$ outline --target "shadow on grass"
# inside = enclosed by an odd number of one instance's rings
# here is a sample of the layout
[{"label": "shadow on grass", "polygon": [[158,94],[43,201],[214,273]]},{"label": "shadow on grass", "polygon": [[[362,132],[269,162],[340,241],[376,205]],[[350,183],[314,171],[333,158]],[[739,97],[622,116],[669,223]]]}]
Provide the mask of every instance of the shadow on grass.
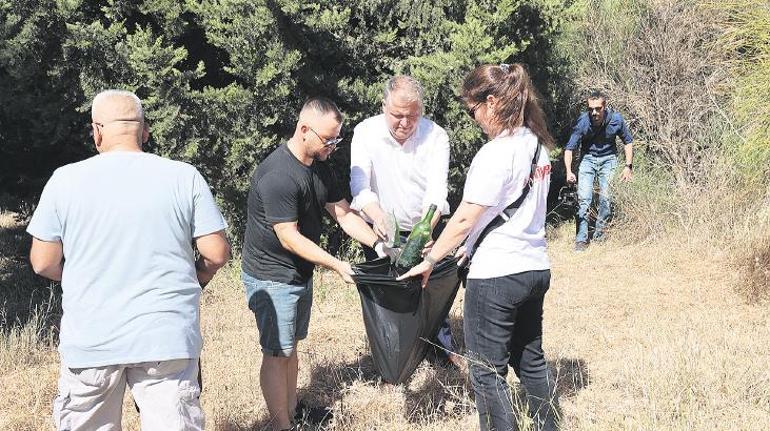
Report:
[{"label": "shadow on grass", "polygon": [[[58,327],[61,316],[61,289],[59,284],[51,282],[34,274],[28,260],[31,238],[25,231],[26,224],[18,222],[11,224],[0,225],[0,332],[15,326],[22,327],[33,321],[43,325],[41,329],[58,337]],[[11,218],[7,213],[1,216]]]},{"label": "shadow on grass", "polygon": [[570,398],[576,396],[578,392],[590,384],[590,372],[584,360],[571,358],[562,358],[555,361],[548,361],[549,366],[552,374],[556,380],[556,392],[560,398]]},{"label": "shadow on grass", "polygon": [[[450,366],[443,366],[431,363],[426,357],[416,372],[420,377],[414,377],[403,385],[405,419],[416,426],[420,424],[440,423],[449,419],[456,419],[475,414],[475,405],[472,387],[467,373]],[[373,359],[367,349],[358,353],[354,360],[348,362],[324,360],[318,361],[301,359],[300,367],[312,366],[310,381],[307,386],[299,389],[299,397],[310,405],[333,408],[341,400],[350,395],[345,391],[355,383],[364,383],[372,386],[385,385],[376,370]],[[589,369],[583,359],[561,358],[547,362],[556,383],[556,391],[560,399],[571,398],[590,383]],[[271,430],[271,424],[266,411],[262,417],[247,425],[230,423],[219,424],[223,431],[254,431]],[[462,321],[460,317],[450,315],[449,319],[456,350],[460,352],[464,351]],[[334,429],[344,429],[346,416],[344,402],[341,411],[335,409],[335,414],[340,421],[335,421]],[[526,399],[523,386],[517,384],[512,388],[520,400]],[[325,430],[325,427],[304,427],[309,431]]]},{"label": "shadow on grass", "polygon": [[228,431],[271,431],[272,429],[271,422],[266,414],[264,418],[254,422],[250,424],[246,425],[235,424],[231,422],[217,423],[217,430]]}]

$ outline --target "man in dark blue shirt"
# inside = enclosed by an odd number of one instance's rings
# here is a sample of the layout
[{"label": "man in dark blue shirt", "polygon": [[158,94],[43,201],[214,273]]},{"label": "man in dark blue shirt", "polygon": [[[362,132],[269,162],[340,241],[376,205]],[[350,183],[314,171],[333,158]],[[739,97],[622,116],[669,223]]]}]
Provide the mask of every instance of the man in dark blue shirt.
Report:
[{"label": "man in dark blue shirt", "polygon": [[[617,166],[617,154],[616,137],[620,137],[624,143],[625,163],[621,178],[625,181],[632,179],[633,139],[621,114],[605,106],[608,98],[603,93],[595,92],[587,98],[587,112],[582,113],[573,129],[570,139],[565,148],[564,160],[567,174],[567,182],[572,183],[578,181],[578,190],[579,208],[577,214],[577,231],[575,251],[584,251],[588,245],[588,212],[592,202],[594,186],[594,180],[598,178],[599,188],[598,210],[593,241],[600,241],[604,239],[606,223],[610,215],[610,195],[609,184]],[[572,171],[573,152],[580,146],[582,155],[577,178]]]}]

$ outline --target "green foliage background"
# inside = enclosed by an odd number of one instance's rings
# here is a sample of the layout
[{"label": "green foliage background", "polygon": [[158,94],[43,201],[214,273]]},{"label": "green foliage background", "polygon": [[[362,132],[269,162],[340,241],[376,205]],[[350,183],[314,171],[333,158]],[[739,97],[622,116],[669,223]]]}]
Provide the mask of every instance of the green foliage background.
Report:
[{"label": "green foliage background", "polygon": [[[153,137],[146,150],[194,164],[209,181],[230,223],[234,240],[241,238],[249,177],[255,166],[293,130],[296,113],[305,97],[324,94],[337,102],[347,118],[342,130],[349,135],[357,122],[380,111],[382,83],[394,73],[410,73],[422,81],[427,89],[426,114],[448,130],[452,143],[451,196],[456,201],[464,172],[483,136],[464,113],[456,92],[465,73],[478,64],[520,61],[527,63],[551,113],[560,112],[556,86],[560,64],[552,52],[553,40],[561,18],[560,2],[546,0],[460,1],[456,0],[422,1],[392,0],[337,1],[257,0],[147,1],[0,0],[0,190],[32,202],[54,168],[94,154],[87,132],[90,99],[103,88],[122,88],[134,91],[143,99]],[[348,145],[332,159],[341,176],[347,179]],[[564,127],[555,119],[554,128]]]}]

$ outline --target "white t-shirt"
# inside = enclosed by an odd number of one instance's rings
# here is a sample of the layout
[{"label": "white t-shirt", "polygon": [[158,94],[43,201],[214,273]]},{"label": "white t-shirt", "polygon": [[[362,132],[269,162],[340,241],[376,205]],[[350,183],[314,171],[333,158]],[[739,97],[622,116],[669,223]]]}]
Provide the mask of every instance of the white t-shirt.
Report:
[{"label": "white t-shirt", "polygon": [[190,165],[149,154],[134,152],[109,152],[57,169],[45,187],[38,206],[27,229],[30,234],[43,241],[62,241],[65,260],[62,277],[63,305],[59,349],[63,365],[73,368],[80,368],[199,357],[202,344],[199,322],[199,298],[201,289],[197,281],[192,244],[194,238],[226,229],[226,224],[203,177]]},{"label": "white t-shirt", "polygon": [[[551,168],[547,150],[543,147],[540,154],[533,183],[527,196],[513,216],[502,225],[489,232],[473,256],[468,277],[476,279],[493,278],[527,271],[550,269],[550,263],[546,252],[545,227],[546,210]],[[489,207],[482,215],[469,234],[466,244],[471,251],[479,235],[486,225],[519,197],[529,177],[538,139],[529,129],[521,127],[512,134],[504,133],[484,145],[475,156],[468,173],[464,189],[463,201]]]},{"label": "white t-shirt", "polygon": [[401,230],[411,230],[432,203],[443,214],[449,214],[449,205],[447,201],[447,181],[449,161],[449,147],[448,136],[444,129],[428,119],[421,117],[414,133],[402,146],[390,134],[384,114],[365,119],[355,127],[351,147],[351,160],[350,183],[352,197],[351,207],[358,211],[373,202],[378,202],[386,214],[393,213]]}]

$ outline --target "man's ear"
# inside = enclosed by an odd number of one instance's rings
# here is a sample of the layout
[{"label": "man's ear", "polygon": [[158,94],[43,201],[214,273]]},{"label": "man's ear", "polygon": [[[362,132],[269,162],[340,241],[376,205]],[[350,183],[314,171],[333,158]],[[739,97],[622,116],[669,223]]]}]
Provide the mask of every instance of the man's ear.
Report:
[{"label": "man's ear", "polygon": [[148,142],[150,134],[148,125],[145,123],[143,127],[142,134],[142,144],[144,144]]},{"label": "man's ear", "polygon": [[102,137],[100,131],[99,127],[92,123],[91,125],[92,129],[92,137],[95,147],[96,151],[98,152],[101,146]]}]

